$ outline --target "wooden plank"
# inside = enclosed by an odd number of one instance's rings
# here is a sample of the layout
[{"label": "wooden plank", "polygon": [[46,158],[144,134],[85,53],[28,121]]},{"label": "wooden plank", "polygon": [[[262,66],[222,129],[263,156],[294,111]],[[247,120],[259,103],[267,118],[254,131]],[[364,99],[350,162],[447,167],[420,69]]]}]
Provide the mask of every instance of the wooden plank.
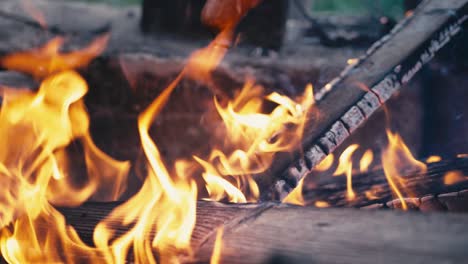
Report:
[{"label": "wooden plank", "polygon": [[[377,211],[342,209],[320,209],[272,204],[248,205],[226,205],[208,202],[199,202],[197,208],[197,223],[193,237],[194,258],[181,257],[183,262],[196,263],[208,263],[211,255],[217,228],[224,225],[224,233],[221,259],[223,263],[267,263],[274,260],[303,263],[376,263],[403,263],[410,262],[439,263],[443,262],[461,263],[468,258],[466,247],[468,243],[468,215],[402,213],[394,211]],[[107,204],[91,203],[72,209],[62,209],[68,222],[75,227],[81,236],[90,239],[94,224],[119,204],[113,203]],[[119,227],[118,232],[124,232],[125,228]]]},{"label": "wooden plank", "polygon": [[[233,229],[224,230],[221,260],[230,263],[267,263],[279,261],[281,263],[422,263],[463,263],[468,257],[465,249],[468,244],[467,231],[466,225],[468,220],[468,215],[433,214],[429,215],[383,211],[343,210],[330,209],[326,210],[317,210],[309,208],[275,207]],[[212,252],[213,239],[197,251],[197,261],[203,263],[207,262]]]},{"label": "wooden plank", "polygon": [[[340,76],[322,89],[317,95],[319,100],[315,109],[323,115],[311,115],[308,128],[304,134],[302,153],[310,153],[306,155],[299,155],[291,167],[291,160],[286,157],[279,159],[272,171],[283,171],[284,179],[299,178],[296,174],[293,178],[289,173],[292,169],[301,167],[300,160],[306,160],[302,164],[310,165],[302,170],[304,175],[320,162],[320,158],[311,158],[310,152],[320,147],[320,153],[329,154],[341,144],[347,136],[366,121],[361,116],[369,117],[398,90],[407,83],[444,47],[456,38],[465,27],[468,17],[468,1],[461,0],[443,1],[432,1],[426,0],[414,11],[414,15],[403,20],[393,29],[391,33],[372,46],[357,64],[345,69]],[[277,199],[286,195],[294,186],[289,185],[287,180],[280,180],[271,186],[281,186],[281,188],[273,188]],[[344,131],[342,123],[349,124]],[[356,106],[361,111],[352,111]]]},{"label": "wooden plank", "polygon": [[[346,198],[346,177],[330,177],[318,183],[316,187],[309,188],[306,180],[304,187],[304,197],[308,204],[312,205],[318,201],[324,201],[335,207],[362,207],[378,203],[384,204],[396,198],[387,181],[384,172],[380,170],[372,172],[358,175],[353,175],[353,188],[356,194],[356,198],[350,202]],[[405,183],[405,188],[402,190],[405,197],[409,197],[418,198],[436,194],[452,192],[463,190],[468,188],[468,180],[449,185],[444,184],[445,175],[450,172],[457,171],[468,174],[468,159],[457,159],[444,161],[437,163],[429,164],[427,172],[405,172],[402,177]]]}]

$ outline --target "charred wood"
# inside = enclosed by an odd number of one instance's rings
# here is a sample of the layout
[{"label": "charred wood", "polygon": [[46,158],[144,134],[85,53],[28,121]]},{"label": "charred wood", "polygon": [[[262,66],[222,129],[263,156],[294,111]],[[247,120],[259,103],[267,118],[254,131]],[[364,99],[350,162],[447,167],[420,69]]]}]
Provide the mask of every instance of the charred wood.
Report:
[{"label": "charred wood", "polygon": [[[371,206],[375,204],[386,204],[389,208],[398,202],[389,184],[383,171],[375,171],[370,173],[353,175],[353,188],[356,194],[356,199],[349,201],[346,198],[346,177],[330,177],[318,183],[312,183],[313,179],[305,179],[304,188],[304,196],[307,203],[312,205],[318,201],[325,201],[334,207],[360,207]],[[462,180],[456,183],[448,184],[444,181],[446,175],[451,172],[458,172],[462,175],[468,175],[468,159],[455,159],[437,163],[429,164],[427,172],[406,172],[401,178],[404,183],[404,189],[401,190],[406,197],[413,197],[419,204],[421,198],[431,195],[435,195],[461,191],[468,188],[468,180]],[[409,204],[413,204],[413,201],[409,200]],[[415,202],[416,207],[420,206]],[[468,209],[467,203],[466,209]]]}]

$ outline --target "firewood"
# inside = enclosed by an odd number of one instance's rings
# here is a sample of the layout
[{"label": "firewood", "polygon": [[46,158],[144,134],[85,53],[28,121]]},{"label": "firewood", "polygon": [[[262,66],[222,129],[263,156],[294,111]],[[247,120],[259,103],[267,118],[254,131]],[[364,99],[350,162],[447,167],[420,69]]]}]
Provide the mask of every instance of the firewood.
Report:
[{"label": "firewood", "polygon": [[[322,181],[315,187],[308,188],[305,181],[304,196],[308,204],[313,204],[317,201],[325,201],[335,207],[364,207],[376,204],[384,204],[388,207],[398,207],[398,199],[393,200],[394,194],[387,181],[384,172],[380,170],[358,175],[353,175],[353,188],[356,194],[356,198],[350,202],[346,198],[346,177],[331,177]],[[438,197],[436,202],[450,202],[454,199],[450,198],[456,196],[458,191],[468,189],[468,180],[449,185],[444,184],[444,178],[447,173],[454,171],[459,171],[463,173],[468,173],[468,159],[456,159],[429,164],[427,172],[406,172],[402,177],[405,183],[404,192],[407,198],[417,198],[417,201],[409,199],[408,202],[416,207],[420,207],[420,202],[424,200],[429,207],[440,207],[436,204],[432,204],[434,194],[445,194]],[[451,203],[452,211],[461,211],[454,207],[468,209],[468,206],[460,206],[456,204],[462,202],[459,198],[456,202]],[[451,192],[455,192],[453,195],[447,195]]]},{"label": "firewood", "polygon": [[[325,263],[375,263],[376,259],[381,263],[400,263],[412,262],[437,263],[446,262],[461,263],[468,258],[466,247],[468,243],[468,214],[438,214],[400,213],[393,211],[358,210],[348,209],[319,209],[281,205],[271,203],[255,205],[226,205],[209,202],[199,202],[197,209],[197,223],[192,238],[192,246],[194,250],[194,258],[181,257],[182,262],[191,263],[208,263],[211,256],[217,228],[224,225],[223,245],[221,252],[222,263],[267,263],[277,261],[284,263],[308,263],[312,262]],[[61,209],[67,220],[87,242],[91,241],[93,226],[119,204],[113,203],[103,204],[91,203],[77,208]],[[127,230],[122,227],[116,227],[119,233]]]}]

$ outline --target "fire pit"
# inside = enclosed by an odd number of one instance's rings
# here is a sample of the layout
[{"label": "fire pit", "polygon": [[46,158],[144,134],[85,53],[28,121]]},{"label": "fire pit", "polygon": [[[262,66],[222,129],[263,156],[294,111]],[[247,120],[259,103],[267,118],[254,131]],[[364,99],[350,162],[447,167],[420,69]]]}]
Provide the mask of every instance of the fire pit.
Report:
[{"label": "fire pit", "polygon": [[3,259],[10,263],[90,262],[107,263],[293,263],[460,262],[467,261],[468,209],[468,140],[461,138],[467,128],[465,97],[466,70],[465,31],[468,18],[468,0],[406,2],[407,12],[398,24],[388,17],[360,18],[312,15],[301,8],[305,1],[172,1],[144,1],[142,19],[136,7],[111,7],[99,4],[41,1],[34,3],[8,0],[0,4],[0,86],[2,93],[0,120],[0,181],[7,187],[2,195],[0,249]]}]

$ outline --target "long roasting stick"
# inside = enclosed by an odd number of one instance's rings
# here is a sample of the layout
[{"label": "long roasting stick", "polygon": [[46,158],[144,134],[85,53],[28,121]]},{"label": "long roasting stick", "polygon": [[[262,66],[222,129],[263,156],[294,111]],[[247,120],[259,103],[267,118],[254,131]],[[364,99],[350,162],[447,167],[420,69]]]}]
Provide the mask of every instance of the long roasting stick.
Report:
[{"label": "long roasting stick", "polygon": [[[421,3],[411,16],[404,19],[386,36],[376,43],[360,58],[358,63],[347,68],[335,79],[328,84],[316,95],[317,99],[316,109],[323,115],[311,116],[304,134],[303,145],[303,150],[292,160],[284,155],[278,155],[278,161],[268,173],[275,175],[281,175],[280,179],[266,176],[261,185],[270,187],[272,191],[262,197],[266,199],[283,199],[307,173],[340,145],[395,93],[408,82],[449,43],[455,40],[466,27],[468,16],[468,0],[449,0],[445,1],[427,0]],[[366,91],[363,87],[369,87]]]}]

